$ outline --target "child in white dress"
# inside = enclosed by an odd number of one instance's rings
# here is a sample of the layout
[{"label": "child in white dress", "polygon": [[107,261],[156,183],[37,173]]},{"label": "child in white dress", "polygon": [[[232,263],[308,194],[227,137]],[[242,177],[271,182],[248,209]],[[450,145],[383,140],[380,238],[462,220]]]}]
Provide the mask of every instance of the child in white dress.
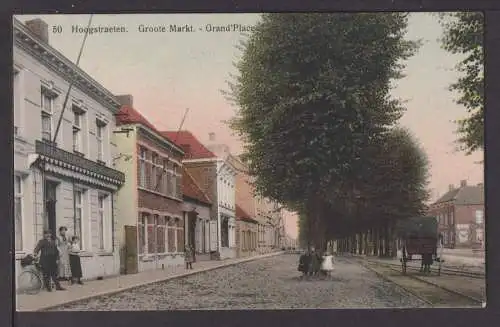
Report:
[{"label": "child in white dress", "polygon": [[333,255],[329,253],[328,253],[324,255],[323,258],[321,266],[321,270],[324,274],[330,278],[331,277],[331,273],[334,269],[334,262]]}]

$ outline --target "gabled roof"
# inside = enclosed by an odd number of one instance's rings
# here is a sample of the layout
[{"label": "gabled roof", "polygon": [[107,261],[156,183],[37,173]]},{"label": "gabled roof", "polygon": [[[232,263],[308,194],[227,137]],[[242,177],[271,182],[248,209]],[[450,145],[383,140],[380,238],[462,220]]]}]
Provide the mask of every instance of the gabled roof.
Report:
[{"label": "gabled roof", "polygon": [[[158,135],[158,137],[163,138],[171,144],[178,148],[178,147],[171,139],[164,135],[151,123],[138,111],[132,107],[127,105],[123,105],[115,116],[116,120],[116,126],[131,124],[139,124],[149,129]],[[177,150],[181,150],[180,148]]]},{"label": "gabled roof", "polygon": [[434,204],[437,204],[447,202],[451,202],[457,205],[463,205],[484,204],[484,187],[478,185],[474,186],[470,186],[466,185],[449,191],[436,201]]},{"label": "gabled roof", "polygon": [[140,124],[145,126],[152,130],[161,135],[161,133],[157,130],[155,126],[148,121],[141,113],[132,107],[124,104],[116,115],[116,124],[117,126],[129,124]]},{"label": "gabled roof", "polygon": [[196,182],[192,175],[183,167],[182,175],[183,191],[183,195],[191,199],[196,200],[209,206],[213,203],[208,196],[203,191]]},{"label": "gabled roof", "polygon": [[209,150],[189,131],[165,131],[161,132],[162,135],[172,140],[175,144],[183,149],[185,153],[184,159],[202,159],[217,158],[217,156]]},{"label": "gabled roof", "polygon": [[257,223],[258,221],[254,219],[247,213],[237,204],[235,205],[236,209],[235,211],[236,219],[239,220],[247,221]]}]

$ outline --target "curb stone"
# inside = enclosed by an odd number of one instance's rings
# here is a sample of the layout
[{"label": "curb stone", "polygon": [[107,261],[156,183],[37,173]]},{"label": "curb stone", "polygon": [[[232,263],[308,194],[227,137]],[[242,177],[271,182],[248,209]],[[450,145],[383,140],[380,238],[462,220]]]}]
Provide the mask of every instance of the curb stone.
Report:
[{"label": "curb stone", "polygon": [[30,312],[41,312],[46,311],[78,302],[87,300],[98,297],[112,295],[135,289],[144,286],[173,280],[206,272],[214,270],[228,267],[243,263],[254,261],[284,254],[284,251],[279,251],[257,256],[245,258],[225,263],[223,259],[221,264],[192,271],[187,271],[180,273],[134,284],[135,285],[126,286],[121,288],[83,296],[65,302],[60,304],[44,306]]}]

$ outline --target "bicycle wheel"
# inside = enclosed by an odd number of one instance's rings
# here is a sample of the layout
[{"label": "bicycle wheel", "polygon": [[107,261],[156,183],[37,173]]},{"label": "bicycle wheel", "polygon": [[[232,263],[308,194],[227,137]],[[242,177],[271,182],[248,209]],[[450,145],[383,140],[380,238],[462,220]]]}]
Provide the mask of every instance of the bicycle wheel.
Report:
[{"label": "bicycle wheel", "polygon": [[43,283],[40,277],[35,272],[31,271],[25,271],[20,274],[18,281],[18,289],[19,293],[23,293],[27,294],[32,295],[38,294],[42,289]]}]

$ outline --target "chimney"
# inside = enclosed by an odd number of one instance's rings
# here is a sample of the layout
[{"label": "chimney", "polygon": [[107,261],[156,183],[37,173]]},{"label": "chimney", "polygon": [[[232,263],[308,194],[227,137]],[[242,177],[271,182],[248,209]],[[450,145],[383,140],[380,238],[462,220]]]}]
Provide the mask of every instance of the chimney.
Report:
[{"label": "chimney", "polygon": [[451,191],[455,189],[454,185],[453,184],[449,184],[449,191]]},{"label": "chimney", "polygon": [[209,133],[209,139],[212,143],[213,142],[216,140],[216,134],[214,132],[210,132],[212,133]]},{"label": "chimney", "polygon": [[460,187],[464,187],[468,185],[467,184],[466,180],[461,180],[460,185]]},{"label": "chimney", "polygon": [[120,104],[124,106],[128,106],[133,107],[133,96],[129,94],[125,94],[127,95],[116,95],[116,97],[120,103]]},{"label": "chimney", "polygon": [[35,34],[37,37],[43,41],[48,44],[49,42],[48,26],[46,22],[39,18],[35,18],[37,19],[30,20],[25,22],[25,24],[31,32]]}]

